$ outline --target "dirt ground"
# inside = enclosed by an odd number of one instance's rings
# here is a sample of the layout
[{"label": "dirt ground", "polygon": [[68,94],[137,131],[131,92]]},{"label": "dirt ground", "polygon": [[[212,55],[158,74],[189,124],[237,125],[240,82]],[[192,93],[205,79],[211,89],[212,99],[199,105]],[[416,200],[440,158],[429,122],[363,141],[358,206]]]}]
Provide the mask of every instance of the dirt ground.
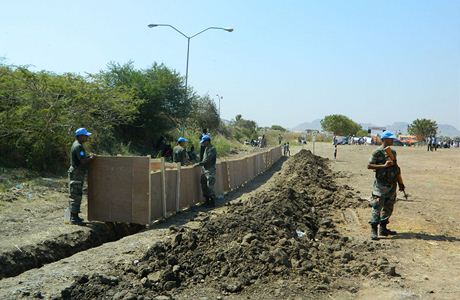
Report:
[{"label": "dirt ground", "polygon": [[[333,147],[328,143],[316,143],[315,154],[331,159],[324,161],[305,152],[296,158],[280,161],[272,169],[218,202],[218,208],[207,210],[197,207],[138,233],[139,229],[96,223],[86,227],[63,226],[61,220],[65,204],[65,179],[42,179],[38,182],[17,186],[5,193],[0,193],[0,235],[0,265],[14,270],[0,275],[0,299],[36,298],[75,299],[372,299],[460,299],[460,210],[458,206],[460,187],[460,150],[448,149],[426,154],[425,149],[395,147],[409,196],[407,201],[399,196],[390,226],[399,232],[398,236],[374,242],[369,241],[369,235],[367,199],[371,191],[373,173],[365,168],[374,146],[339,146],[338,161],[332,160]],[[292,147],[293,154],[299,151],[301,147]],[[310,144],[304,148],[312,150]]]},{"label": "dirt ground", "polygon": [[[399,234],[392,238],[384,238],[379,243],[389,246],[385,253],[390,260],[397,261],[397,272],[402,276],[394,283],[386,283],[365,282],[356,296],[367,299],[460,299],[460,149],[440,149],[435,152],[427,152],[424,147],[409,148],[405,147],[394,147],[398,155],[398,160],[409,197],[407,201],[399,194],[389,228],[396,230]],[[337,160],[333,161],[333,148],[331,144],[318,143],[314,146],[316,154],[331,159],[331,168],[341,175],[337,183],[350,185],[365,200],[370,196],[374,173],[366,168],[367,162],[374,146],[345,145],[338,148]],[[368,221],[370,216],[370,208],[348,208],[337,211],[337,220],[340,221],[339,229],[347,234],[363,240],[370,236]],[[304,148],[313,149],[310,144]],[[333,297],[341,298],[340,294]]]}]

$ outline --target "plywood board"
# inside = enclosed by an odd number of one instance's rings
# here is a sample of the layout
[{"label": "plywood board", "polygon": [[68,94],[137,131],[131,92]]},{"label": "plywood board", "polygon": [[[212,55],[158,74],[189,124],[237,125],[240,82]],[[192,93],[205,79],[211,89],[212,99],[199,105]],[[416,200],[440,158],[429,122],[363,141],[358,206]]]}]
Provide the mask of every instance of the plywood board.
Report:
[{"label": "plywood board", "polygon": [[[89,220],[105,221],[112,222],[124,222],[131,223],[138,222],[145,225],[149,218],[148,214],[149,196],[149,180],[148,175],[149,161],[149,157],[116,157],[98,156],[91,165],[90,170],[88,190],[88,216]],[[140,211],[144,209],[147,213]]]},{"label": "plywood board", "polygon": [[183,209],[192,206],[194,202],[197,197],[197,186],[200,183],[195,181],[195,174],[194,176],[195,171],[193,167],[184,167],[181,169],[180,196],[180,208]]},{"label": "plywood board", "polygon": [[197,184],[193,186],[195,187],[194,192],[195,196],[193,202],[194,200],[194,204],[202,203],[204,201],[203,194],[202,194],[200,181],[202,172],[201,171],[201,167],[194,167],[193,170],[194,171],[193,174],[194,182],[198,183]]},{"label": "plywood board", "polygon": [[142,224],[149,224],[150,222],[150,177],[149,164],[150,158],[146,157],[137,157],[132,159],[132,214],[131,223]]},{"label": "plywood board", "polygon": [[150,223],[155,220],[161,219],[162,217],[163,212],[162,199],[162,183],[161,172],[155,172],[150,175],[150,182],[151,186],[150,195],[150,217],[151,215]]},{"label": "plywood board", "polygon": [[171,170],[167,169],[166,172],[166,190],[167,188],[166,195],[167,195],[166,200],[166,209],[168,214],[172,214],[176,212],[176,197],[177,175],[177,170]]}]

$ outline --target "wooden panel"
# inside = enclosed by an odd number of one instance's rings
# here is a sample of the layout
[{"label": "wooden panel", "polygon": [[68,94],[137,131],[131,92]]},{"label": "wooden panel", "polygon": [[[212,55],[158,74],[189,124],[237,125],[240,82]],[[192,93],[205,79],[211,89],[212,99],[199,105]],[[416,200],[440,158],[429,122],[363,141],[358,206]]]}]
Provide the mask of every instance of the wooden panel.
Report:
[{"label": "wooden panel", "polygon": [[256,176],[256,168],[255,164],[256,164],[255,156],[251,156],[247,158],[247,163],[248,181],[249,181],[255,178]]},{"label": "wooden panel", "polygon": [[151,218],[150,222],[154,221],[155,220],[161,219],[163,214],[162,199],[162,183],[161,172],[155,172],[150,175],[150,182],[151,186],[150,195],[150,214]]},{"label": "wooden panel", "polygon": [[230,191],[229,181],[228,172],[227,162],[226,161],[222,161],[224,162],[221,162],[222,168],[222,175],[221,173],[223,186],[223,191],[226,192]]},{"label": "wooden panel", "polygon": [[[114,222],[124,222],[131,223],[138,222],[145,225],[148,221],[149,185],[148,173],[149,161],[149,157],[118,157],[98,156],[91,165],[90,170],[88,192],[88,219],[92,220]],[[135,220],[133,220],[133,207],[134,211]]]},{"label": "wooden panel", "polygon": [[131,223],[142,224],[150,224],[150,186],[149,165],[150,157],[135,157],[132,161],[132,214]]},{"label": "wooden panel", "polygon": [[183,167],[181,170],[181,176],[180,199],[180,208],[182,209],[190,207],[194,202],[197,197],[197,186],[200,183],[195,181],[195,174],[194,176],[195,170],[191,167]]},{"label": "wooden panel", "polygon": [[223,182],[224,171],[222,163],[217,163],[216,166],[216,176],[215,191],[216,195],[222,195],[224,191],[224,180]]},{"label": "wooden panel", "polygon": [[111,186],[111,177],[106,175],[110,173],[111,164],[115,163],[115,158],[97,156],[92,162],[89,168],[88,177],[88,220],[101,220],[103,221],[110,220],[110,204],[111,200],[107,198],[107,192],[105,187]]},{"label": "wooden panel", "polygon": [[204,201],[203,196],[201,189],[200,181],[201,177],[201,167],[194,167],[193,170],[193,180],[198,184],[194,185],[194,190],[195,198],[194,196],[193,203],[196,204],[201,203]]},{"label": "wooden panel", "polygon": [[166,207],[167,213],[170,214],[175,213],[176,209],[176,196],[177,174],[177,170],[171,170],[167,169],[166,172]]},{"label": "wooden panel", "polygon": [[239,187],[238,170],[239,164],[238,166],[238,161],[234,160],[230,160],[232,161],[227,161],[228,172],[229,176],[229,181],[231,190],[233,190]]}]

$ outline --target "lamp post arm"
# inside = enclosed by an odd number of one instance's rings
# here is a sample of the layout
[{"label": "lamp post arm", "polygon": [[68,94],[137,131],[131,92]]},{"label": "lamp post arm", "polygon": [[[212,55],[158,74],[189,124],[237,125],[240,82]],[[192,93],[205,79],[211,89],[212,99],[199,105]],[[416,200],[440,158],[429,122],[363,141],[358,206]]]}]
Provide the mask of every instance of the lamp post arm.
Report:
[{"label": "lamp post arm", "polygon": [[192,38],[208,30],[213,29],[226,30],[226,28],[220,27],[209,27],[189,37]]},{"label": "lamp post arm", "polygon": [[157,24],[157,26],[164,26],[172,28],[174,30],[183,36],[188,39],[192,37],[190,37],[188,36],[175,27],[169,24]]}]

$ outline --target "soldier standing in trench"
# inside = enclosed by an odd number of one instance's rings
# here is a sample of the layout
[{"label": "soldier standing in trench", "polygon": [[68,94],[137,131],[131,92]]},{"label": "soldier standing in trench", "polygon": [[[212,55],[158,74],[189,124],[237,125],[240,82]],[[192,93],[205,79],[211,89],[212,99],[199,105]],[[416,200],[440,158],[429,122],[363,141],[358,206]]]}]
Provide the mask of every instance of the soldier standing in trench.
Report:
[{"label": "soldier standing in trench", "polygon": [[205,199],[205,207],[215,207],[215,197],[214,187],[216,180],[216,165],[217,153],[215,147],[211,143],[211,139],[209,135],[203,135],[200,142],[201,146],[205,148],[203,156],[201,161],[194,166],[202,166],[201,185],[202,192]]},{"label": "soldier standing in trench", "polygon": [[180,137],[177,142],[177,145],[174,147],[173,152],[173,162],[177,163],[181,163],[181,165],[186,165],[188,161],[187,158],[186,144],[188,141],[186,138],[182,137]]},{"label": "soldier standing in trench", "polygon": [[[400,173],[400,169],[396,161],[396,152],[391,148],[395,161],[392,161],[385,152],[385,148],[393,145],[393,140],[397,138],[392,132],[386,131],[381,135],[382,145],[373,152],[369,160],[368,169],[375,170],[375,179],[373,187],[372,198],[370,204],[372,209],[370,222],[371,228],[371,240],[378,240],[378,236],[377,229],[380,224],[380,228],[379,232],[380,236],[396,235],[397,233],[387,228],[387,225],[392,214],[394,205],[396,200],[397,177]],[[404,192],[404,185],[400,185],[399,190]]]},{"label": "soldier standing in trench", "polygon": [[70,191],[69,204],[70,218],[64,222],[75,225],[79,225],[83,224],[83,219],[79,217],[82,196],[83,184],[89,163],[92,161],[95,156],[94,154],[88,155],[83,145],[88,139],[91,134],[84,128],[80,128],[75,131],[75,140],[71,148],[71,165],[68,171],[69,179],[69,193]]}]

